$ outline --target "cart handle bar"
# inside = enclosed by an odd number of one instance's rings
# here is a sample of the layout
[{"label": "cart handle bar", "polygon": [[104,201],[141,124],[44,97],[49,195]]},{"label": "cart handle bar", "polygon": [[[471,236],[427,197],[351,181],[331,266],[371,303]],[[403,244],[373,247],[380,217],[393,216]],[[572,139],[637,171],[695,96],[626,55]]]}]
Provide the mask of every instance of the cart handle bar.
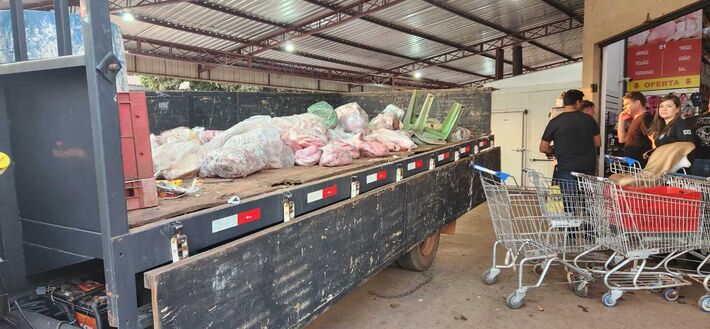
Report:
[{"label": "cart handle bar", "polygon": [[605,155],[608,164],[614,161],[619,161],[624,162],[629,166],[636,164],[640,165],[639,161],[629,157],[621,157],[608,155]]},{"label": "cart handle bar", "polygon": [[473,169],[490,174],[497,177],[503,181],[507,180],[511,175],[501,171],[497,171],[489,169],[485,167],[475,164],[472,163],[471,166]]}]

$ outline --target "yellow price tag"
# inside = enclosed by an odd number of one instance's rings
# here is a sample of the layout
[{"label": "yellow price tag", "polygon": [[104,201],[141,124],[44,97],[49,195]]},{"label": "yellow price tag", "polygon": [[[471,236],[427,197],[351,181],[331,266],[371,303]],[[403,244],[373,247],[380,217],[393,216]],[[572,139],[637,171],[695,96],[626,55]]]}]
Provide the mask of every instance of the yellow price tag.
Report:
[{"label": "yellow price tag", "polygon": [[5,170],[9,167],[11,162],[10,158],[7,154],[0,152],[0,174],[4,173]]}]

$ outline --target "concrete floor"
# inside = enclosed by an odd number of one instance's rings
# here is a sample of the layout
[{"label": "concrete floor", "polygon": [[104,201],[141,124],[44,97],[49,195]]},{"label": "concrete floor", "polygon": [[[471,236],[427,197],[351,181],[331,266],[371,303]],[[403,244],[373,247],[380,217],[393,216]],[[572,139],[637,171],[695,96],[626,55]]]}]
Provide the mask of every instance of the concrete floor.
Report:
[{"label": "concrete floor", "polygon": [[[606,289],[601,282],[594,283],[587,298],[579,298],[564,284],[555,284],[530,291],[522,309],[514,310],[506,308],[504,297],[515,289],[517,276],[513,277],[511,271],[502,272],[496,285],[488,286],[482,283],[481,274],[490,266],[491,248],[494,237],[487,207],[485,203],[463,216],[458,222],[456,236],[443,235],[437,259],[432,269],[423,273],[411,272],[392,267],[386,269],[356,289],[309,325],[307,329],[335,329],[380,328],[384,329],[437,328],[616,328],[689,328],[710,329],[710,314],[703,313],[697,307],[697,299],[703,292],[700,286],[685,287],[681,292],[681,298],[675,302],[666,302],[659,294],[643,291],[625,294],[615,308],[608,308],[602,305],[600,299]],[[563,274],[556,273],[550,278],[563,281]],[[529,278],[533,279],[534,274],[528,270]]]}]

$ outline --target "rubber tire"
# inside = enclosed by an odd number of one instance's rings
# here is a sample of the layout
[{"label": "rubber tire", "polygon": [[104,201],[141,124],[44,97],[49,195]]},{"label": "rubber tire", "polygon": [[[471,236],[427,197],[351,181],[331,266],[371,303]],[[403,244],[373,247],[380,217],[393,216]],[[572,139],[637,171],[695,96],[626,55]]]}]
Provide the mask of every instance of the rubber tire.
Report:
[{"label": "rubber tire", "polygon": [[613,307],[617,305],[618,300],[616,300],[612,301],[610,292],[606,292],[602,297],[602,302],[605,306],[609,307]]},{"label": "rubber tire", "polygon": [[710,312],[710,294],[705,294],[707,295],[704,295],[699,298],[698,305],[701,310],[705,312]]},{"label": "rubber tire", "polygon": [[580,287],[583,283],[581,281],[576,287],[575,285],[574,291],[575,295],[576,295],[581,298],[586,298],[589,294],[589,285],[588,283],[584,283],[584,286],[582,289],[579,289],[579,285]]},{"label": "rubber tire", "polygon": [[541,276],[543,273],[543,265],[542,263],[538,263],[533,266],[533,271],[537,276]]},{"label": "rubber tire", "polygon": [[517,309],[521,308],[524,304],[525,295],[521,295],[523,296],[519,298],[520,299],[516,298],[518,294],[515,292],[510,293],[506,298],[506,305],[511,309]]},{"label": "rubber tire", "polygon": [[[440,239],[440,233],[437,231],[432,235],[398,259],[397,263],[401,268],[409,270],[422,272],[430,268],[434,261],[438,250]],[[427,254],[422,253],[422,248],[427,243],[431,243],[434,242],[433,249]],[[429,240],[433,238],[433,241]]]},{"label": "rubber tire", "polygon": [[494,285],[497,281],[497,274],[496,276],[492,276],[491,274],[491,270],[490,269],[486,271],[485,271],[482,277],[482,281],[487,285]]},{"label": "rubber tire", "polygon": [[680,295],[678,290],[674,288],[669,288],[663,291],[663,298],[667,301],[677,301]]}]

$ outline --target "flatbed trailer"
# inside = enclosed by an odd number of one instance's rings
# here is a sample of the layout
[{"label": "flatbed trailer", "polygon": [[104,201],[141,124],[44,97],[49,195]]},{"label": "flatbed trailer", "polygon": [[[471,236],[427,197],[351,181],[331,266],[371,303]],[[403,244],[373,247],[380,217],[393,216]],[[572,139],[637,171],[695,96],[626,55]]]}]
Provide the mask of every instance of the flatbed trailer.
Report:
[{"label": "flatbed trailer", "polygon": [[[2,240],[0,273],[12,294],[63,274],[73,265],[99,261],[107,287],[110,326],[122,328],[138,328],[152,325],[156,328],[282,328],[301,327],[369,277],[404,256],[431,249],[431,243],[421,250],[416,247],[484,200],[480,184],[468,166],[473,161],[493,169],[500,167],[500,152],[489,135],[438,147],[421,147],[412,152],[379,159],[358,159],[350,166],[330,168],[302,167],[266,171],[237,180],[205,180],[199,193],[174,200],[164,200],[155,208],[126,212],[118,116],[114,81],[119,62],[112,53],[107,1],[85,1],[82,7],[85,54],[0,65],[0,151],[9,155],[13,163],[0,179],[0,236]],[[21,9],[12,11],[14,35],[22,32]],[[16,58],[22,58],[23,45],[15,44]],[[179,252],[182,246],[189,251],[189,258]],[[152,310],[152,316],[144,316],[146,307]]]}]

